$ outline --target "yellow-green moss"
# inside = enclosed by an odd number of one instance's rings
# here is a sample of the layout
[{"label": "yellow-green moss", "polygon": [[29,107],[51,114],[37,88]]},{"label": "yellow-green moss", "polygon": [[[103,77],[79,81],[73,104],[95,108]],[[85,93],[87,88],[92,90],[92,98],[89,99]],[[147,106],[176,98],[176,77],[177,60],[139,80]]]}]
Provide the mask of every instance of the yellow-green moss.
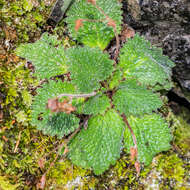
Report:
[{"label": "yellow-green moss", "polygon": [[10,183],[8,178],[4,176],[0,176],[0,189],[5,190],[16,190],[19,185],[19,184],[14,185]]},{"label": "yellow-green moss", "polygon": [[172,182],[176,184],[175,185],[173,188],[177,189],[184,185],[182,184],[185,183],[185,170],[184,163],[176,154],[172,154],[170,155],[160,155],[158,162],[157,168],[161,173],[161,174],[163,177],[164,178],[163,181],[168,181],[168,185],[169,183],[171,187],[172,186]]},{"label": "yellow-green moss", "polygon": [[186,155],[189,154],[190,150],[190,124],[187,123],[190,121],[190,116],[189,111],[185,108],[184,107],[180,115],[176,116],[175,115],[171,113],[169,117],[172,121],[173,123],[172,128],[174,136],[174,142],[176,146],[176,148],[179,148],[180,152],[180,154]]},{"label": "yellow-green moss", "polygon": [[78,177],[80,176],[81,178],[90,173],[90,172],[81,168],[74,166],[73,166],[71,162],[67,160],[62,160],[64,161],[59,161],[51,171],[49,174],[49,182],[52,181],[52,184],[55,185],[65,185],[74,180]]},{"label": "yellow-green moss", "polygon": [[[49,4],[47,1],[30,0],[26,1],[26,0],[11,1],[1,0],[0,3],[2,8],[1,9],[1,13],[0,18],[3,23],[4,23],[5,27],[5,31],[6,29],[14,31],[16,35],[10,35],[11,41],[14,41],[14,43],[23,43],[27,41],[32,37],[34,38],[39,37],[41,29],[43,26],[46,20],[49,13],[50,13],[50,9],[53,4],[56,0],[51,0]],[[2,33],[3,36],[6,37],[5,33]],[[14,45],[16,44],[11,44]]]}]

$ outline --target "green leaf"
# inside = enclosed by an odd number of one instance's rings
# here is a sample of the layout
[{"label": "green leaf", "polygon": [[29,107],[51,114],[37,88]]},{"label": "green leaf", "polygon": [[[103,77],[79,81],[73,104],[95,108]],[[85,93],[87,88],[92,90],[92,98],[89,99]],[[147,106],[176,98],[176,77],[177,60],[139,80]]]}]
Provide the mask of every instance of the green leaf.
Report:
[{"label": "green leaf", "polygon": [[113,75],[109,81],[108,80],[109,88],[112,89],[113,89],[118,86],[121,80],[122,80],[123,74],[119,69],[117,70],[113,73]]},{"label": "green leaf", "polygon": [[[170,149],[170,142],[172,138],[170,132],[168,125],[165,121],[161,116],[156,114],[151,114],[153,115],[146,115],[140,118],[137,118],[132,116],[128,118],[128,121],[131,127],[132,128],[137,140],[138,154],[138,160],[146,165],[149,165],[152,161],[153,158],[156,154],[166,150]],[[126,128],[124,135],[125,147],[127,150],[127,152],[130,152],[130,147],[134,146],[131,134],[128,128]]]},{"label": "green leaf", "polygon": [[[78,1],[75,1],[69,10],[68,9],[66,21],[68,25],[68,28],[70,33],[73,38],[80,42],[91,47],[98,47],[102,49],[102,50],[106,48],[109,43],[114,36],[114,32],[113,28],[108,26],[105,20],[105,16],[94,6],[91,4],[86,1],[88,0],[82,0]],[[97,4],[110,18],[114,20],[117,26],[117,33],[120,33],[121,29],[121,22],[122,18],[121,3],[120,4],[118,0],[100,0],[96,1]],[[83,21],[83,24],[77,32],[75,29],[75,23],[78,19],[91,20],[93,20],[93,22],[87,21]]]},{"label": "green leaf", "polygon": [[82,107],[82,113],[87,114],[104,114],[107,109],[112,105],[110,105],[110,101],[109,99],[106,95],[102,95],[102,96],[99,94],[95,96],[90,98],[86,101]]},{"label": "green leaf", "polygon": [[139,82],[145,85],[153,87],[157,85],[159,86],[159,89],[166,89],[171,88],[172,84],[171,83],[171,70],[173,66],[174,68],[174,63],[170,60],[166,56],[162,55],[162,50],[155,47],[151,47],[151,44],[142,37],[140,37],[137,33],[133,39],[129,39],[128,41],[121,50],[120,53],[120,60],[119,65],[123,70],[127,78],[132,77],[132,78],[136,78]]},{"label": "green leaf", "polygon": [[46,105],[48,101],[48,99],[55,98],[59,95],[63,93],[74,93],[75,91],[75,89],[73,85],[69,83],[65,82],[59,81],[58,82],[50,80],[49,83],[44,84],[42,87],[37,90],[37,94],[34,98],[34,102],[33,100],[31,111],[32,109],[31,115],[32,119],[31,122],[34,126],[35,124],[39,130],[43,130],[44,131],[48,120],[50,116],[55,115],[55,113],[51,113],[49,109],[46,108]]},{"label": "green leaf", "polygon": [[44,134],[50,134],[52,136],[57,135],[58,139],[59,138],[65,137],[64,136],[69,134],[75,130],[75,129],[79,127],[79,121],[81,120],[72,114],[68,114],[61,112],[62,113],[58,113],[55,115],[50,116],[50,117],[46,125],[42,130]]},{"label": "green leaf", "polygon": [[122,140],[123,134],[124,124],[121,117],[114,111],[110,109],[104,116],[100,115],[95,116],[91,118],[88,122],[88,127],[86,130],[84,129],[73,139],[69,145],[69,157],[73,163],[84,168],[93,169],[97,175],[102,173],[109,168],[110,164],[114,164],[116,160],[120,157],[120,153],[122,145]]},{"label": "green leaf", "polygon": [[113,104],[115,105],[116,109],[120,111],[120,113],[123,113],[128,116],[129,115],[138,115],[146,113],[152,113],[152,111],[162,106],[162,102],[158,94],[153,93],[151,90],[148,90],[143,86],[138,85],[136,81],[134,80],[130,80],[129,78],[129,80],[122,82],[119,86],[119,88],[113,97]]},{"label": "green leaf", "polygon": [[91,92],[98,89],[100,86],[99,82],[104,80],[109,77],[113,70],[113,61],[109,59],[109,55],[105,53],[101,53],[103,52],[97,48],[81,47],[72,47],[74,48],[69,48],[66,52],[67,63],[69,68],[68,69],[71,73],[71,75],[72,83],[77,86],[80,92],[85,93]]},{"label": "green leaf", "polygon": [[16,49],[16,53],[17,55],[26,59],[32,62],[32,63],[35,67],[35,75],[40,79],[49,78],[53,76],[60,75],[66,73],[67,69],[65,62],[64,55],[64,47],[62,46],[54,47],[56,46],[60,44],[60,43],[56,38],[56,36],[50,36],[49,37],[47,33],[44,33],[41,38],[41,39],[35,42],[36,43],[27,44],[23,44]]}]

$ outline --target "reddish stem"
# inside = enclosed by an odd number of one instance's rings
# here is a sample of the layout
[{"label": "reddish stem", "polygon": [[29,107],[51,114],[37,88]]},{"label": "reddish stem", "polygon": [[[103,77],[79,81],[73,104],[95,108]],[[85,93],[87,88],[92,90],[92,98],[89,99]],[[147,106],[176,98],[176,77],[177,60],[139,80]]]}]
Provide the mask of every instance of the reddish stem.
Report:
[{"label": "reddish stem", "polygon": [[134,155],[130,155],[136,157],[135,168],[137,172],[138,177],[140,173],[140,168],[141,170],[140,166],[140,162],[138,160],[138,153],[137,142],[136,137],[128,121],[126,116],[125,115],[125,114],[120,115],[122,116],[123,120],[126,124],[128,128],[129,129],[132,136],[133,141],[134,145],[134,150],[136,150],[135,154]]},{"label": "reddish stem", "polygon": [[126,116],[123,114],[122,115],[123,119],[127,126],[130,131],[130,133],[131,133],[134,145],[134,146],[137,150],[137,142],[136,137],[128,121]]},{"label": "reddish stem", "polygon": [[[115,30],[114,31],[116,39],[116,53],[114,57],[115,62],[117,58],[119,53],[119,47],[120,43],[119,38],[117,31],[116,24],[113,24],[115,25],[111,27]],[[110,20],[112,22],[115,22],[103,11],[104,10],[95,3],[92,3],[105,17],[109,24]]]},{"label": "reddish stem", "polygon": [[120,43],[118,34],[116,28],[117,27],[112,28],[114,29],[114,31],[116,39],[116,52],[114,58],[115,62],[117,58],[119,53],[119,47]]}]

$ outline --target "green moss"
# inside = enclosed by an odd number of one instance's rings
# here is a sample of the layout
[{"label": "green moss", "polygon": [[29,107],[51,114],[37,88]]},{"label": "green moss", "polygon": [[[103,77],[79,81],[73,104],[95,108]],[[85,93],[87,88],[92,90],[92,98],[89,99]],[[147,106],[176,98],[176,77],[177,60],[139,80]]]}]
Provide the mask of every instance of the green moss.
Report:
[{"label": "green moss", "polygon": [[[11,40],[14,41],[14,45],[18,43],[23,43],[27,41],[32,37],[32,38],[36,37],[36,34],[38,34],[37,37],[39,37],[41,29],[40,29],[44,24],[50,11],[50,7],[45,1],[29,0],[30,1],[22,0],[14,1],[10,2],[10,1],[1,0],[1,5],[2,7],[1,12],[4,14],[1,14],[0,18],[3,23],[5,23],[5,30],[11,28],[11,30],[14,31],[16,36]],[[13,37],[13,35],[10,35],[10,38]],[[54,0],[52,0],[53,3]],[[5,33],[4,36],[5,38]]]},{"label": "green moss", "polygon": [[5,190],[16,190],[19,185],[19,184],[14,185],[10,183],[6,177],[4,176],[0,176],[0,189]]},{"label": "green moss", "polygon": [[184,108],[183,107],[182,113],[181,111],[180,115],[176,116],[172,114],[170,115],[170,119],[171,119],[173,123],[172,127],[174,136],[174,142],[176,146],[180,149],[180,154],[186,155],[190,150],[190,124],[187,123],[190,121],[190,116],[188,111]]},{"label": "green moss", "polygon": [[[24,66],[26,62],[20,59],[12,53],[15,47],[22,42],[27,42],[30,38],[34,39],[39,38],[39,34],[41,33],[41,27],[45,22],[50,10],[50,6],[46,6],[43,2],[37,7],[33,4],[31,8],[27,8],[23,3],[30,3],[36,1],[9,1],[1,0],[0,2],[1,10],[0,19],[4,25],[3,32],[0,32],[0,44],[2,39],[7,41],[7,47],[3,42],[0,46],[1,58],[0,65],[0,110],[3,114],[3,118],[0,122],[1,127],[0,132],[0,189],[6,190],[11,189],[30,189],[36,186],[37,179],[42,175],[37,161],[46,153],[51,151],[54,146],[53,143],[57,140],[42,135],[34,128],[31,127],[28,122],[30,119],[30,107],[32,99],[31,91],[39,84],[31,75],[31,71]],[[46,163],[47,167],[53,159],[49,159]]]},{"label": "green moss", "polygon": [[[86,182],[85,176],[89,175],[91,172],[75,166],[73,166],[71,162],[67,160],[63,160],[59,162],[58,162],[48,175],[49,180],[48,182],[50,187],[53,187],[57,189],[62,188],[74,189],[76,187],[80,187],[85,186],[85,180]],[[93,183],[92,182],[88,184],[92,184],[90,185],[93,186]]]},{"label": "green moss", "polygon": [[119,189],[128,189],[126,188],[133,189],[140,189],[140,186],[138,182],[138,178],[134,167],[134,163],[130,161],[130,157],[125,155],[120,158],[113,167],[112,167],[106,172],[100,176],[96,176],[96,178],[98,181],[96,184],[95,189]]},{"label": "green moss", "polygon": [[18,121],[18,123],[23,123],[24,125],[28,125],[27,122],[29,119],[29,114],[30,112],[29,107],[32,100],[32,98],[28,90],[31,87],[37,85],[36,81],[30,76],[30,72],[28,69],[24,68],[24,61],[22,64],[21,60],[12,54],[9,54],[4,57],[4,59],[2,63],[0,74],[2,83],[1,86],[1,92],[4,96],[2,103],[1,101],[1,106],[4,110],[5,114],[4,114],[7,120],[7,123],[9,120],[9,124],[6,123],[6,125],[11,126],[11,122],[14,120]]},{"label": "green moss", "polygon": [[[170,155],[160,155],[158,162],[157,168],[159,172],[160,171],[162,176],[164,177],[164,181],[166,182],[172,183],[173,180],[176,186],[175,189],[181,187],[181,186],[185,181],[185,172],[184,163],[176,154],[172,154]],[[172,184],[169,185],[172,186]]]}]

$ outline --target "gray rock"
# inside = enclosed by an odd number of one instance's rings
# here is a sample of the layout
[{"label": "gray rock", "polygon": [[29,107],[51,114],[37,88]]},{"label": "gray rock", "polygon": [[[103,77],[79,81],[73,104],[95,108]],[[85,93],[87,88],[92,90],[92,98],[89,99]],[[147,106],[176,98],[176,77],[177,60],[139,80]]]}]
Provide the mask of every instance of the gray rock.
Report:
[{"label": "gray rock", "polygon": [[[155,46],[163,48],[164,54],[169,56],[176,64],[176,66],[173,71],[173,77],[179,86],[176,87],[181,89],[180,95],[184,96],[190,103],[190,40],[190,0],[143,0],[139,3],[140,9],[140,18],[139,20],[135,18],[133,13],[130,8],[126,8],[129,14],[124,18],[125,22],[134,28],[138,32],[153,43]],[[174,89],[174,92],[179,92],[179,90]],[[130,4],[129,0],[126,1]],[[137,4],[137,0],[135,1]]]}]

